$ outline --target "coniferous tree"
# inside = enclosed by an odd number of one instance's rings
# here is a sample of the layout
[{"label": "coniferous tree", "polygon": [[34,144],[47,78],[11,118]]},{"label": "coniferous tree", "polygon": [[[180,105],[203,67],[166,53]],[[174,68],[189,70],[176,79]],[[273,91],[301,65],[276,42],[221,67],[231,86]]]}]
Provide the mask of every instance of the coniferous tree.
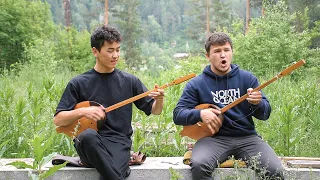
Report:
[{"label": "coniferous tree", "polygon": [[203,42],[205,37],[204,35],[212,32],[216,31],[221,28],[231,26],[231,20],[230,3],[223,2],[219,0],[189,0],[190,4],[189,2],[185,15],[187,20],[187,26],[185,30],[187,35],[193,39]]},{"label": "coniferous tree", "polygon": [[61,3],[61,0],[47,0],[47,1],[50,5],[50,7],[53,19],[56,24],[64,24],[65,22],[64,14],[64,10],[63,3]]},{"label": "coniferous tree", "polygon": [[63,0],[64,11],[65,23],[66,27],[71,27],[72,23],[72,19],[71,10],[70,0]]},{"label": "coniferous tree", "polygon": [[246,0],[246,19],[245,34],[247,34],[249,30],[250,13],[250,0]]},{"label": "coniferous tree", "polygon": [[141,27],[140,16],[138,12],[139,0],[133,0],[129,1],[123,0],[119,0],[119,5],[116,6],[111,10],[116,18],[117,18],[116,22],[116,26],[118,26],[119,30],[122,34],[123,38],[124,39],[122,43],[123,45],[123,49],[125,52],[124,58],[127,65],[131,67],[137,67],[141,64],[141,60],[140,55],[141,51],[140,47],[142,34],[141,33]]},{"label": "coniferous tree", "polygon": [[105,0],[105,10],[104,14],[105,12],[104,20],[104,24],[107,25],[108,25],[108,0]]}]

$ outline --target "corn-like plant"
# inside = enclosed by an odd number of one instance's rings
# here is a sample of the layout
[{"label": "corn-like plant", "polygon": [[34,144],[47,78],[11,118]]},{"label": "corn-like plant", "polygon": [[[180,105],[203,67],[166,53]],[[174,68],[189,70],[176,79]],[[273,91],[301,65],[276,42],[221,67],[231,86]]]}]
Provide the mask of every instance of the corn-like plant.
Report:
[{"label": "corn-like plant", "polygon": [[177,171],[171,167],[169,168],[170,176],[170,180],[178,180],[184,177]]},{"label": "corn-like plant", "polygon": [[[300,153],[300,149],[305,149],[302,151],[314,151],[310,154],[319,153],[314,150],[317,144],[310,144],[310,148],[305,148],[304,144],[308,142],[310,137],[318,138],[316,134],[320,132],[316,128],[313,132],[314,127],[319,127],[319,123],[313,120],[317,116],[320,102],[318,93],[319,89],[316,84],[305,81],[300,81],[298,84],[293,80],[288,77],[281,80],[270,86],[274,86],[271,88],[266,87],[265,92],[269,100],[272,107],[272,111],[271,116],[268,121],[262,122],[257,120],[257,129],[264,139],[269,142],[279,155],[292,156],[296,156]],[[306,157],[306,154],[301,155]]]},{"label": "corn-like plant", "polygon": [[30,179],[35,180],[42,180],[52,175],[61,168],[66,166],[67,162],[64,163],[60,165],[56,165],[51,167],[46,171],[43,170],[43,167],[55,157],[57,153],[52,153],[46,156],[45,155],[45,154],[51,146],[53,142],[54,134],[52,133],[48,140],[44,134],[34,135],[34,137],[32,141],[31,139],[30,146],[33,150],[33,154],[34,160],[32,165],[30,165],[23,161],[17,161],[7,164],[8,165],[12,165],[18,168],[29,168],[33,171],[29,171],[29,175]]}]

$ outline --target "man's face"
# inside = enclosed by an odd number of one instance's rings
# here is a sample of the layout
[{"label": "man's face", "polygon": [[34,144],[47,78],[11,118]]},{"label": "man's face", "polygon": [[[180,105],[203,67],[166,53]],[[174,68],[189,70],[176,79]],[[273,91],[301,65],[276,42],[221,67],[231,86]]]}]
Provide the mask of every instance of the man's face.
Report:
[{"label": "man's face", "polygon": [[119,59],[120,53],[120,44],[119,42],[115,42],[111,43],[105,41],[104,44],[101,49],[100,52],[96,49],[94,48],[92,49],[93,53],[96,58],[96,62],[95,69],[99,72],[104,73],[113,72],[113,71],[117,64]]},{"label": "man's face", "polygon": [[210,61],[211,65],[211,70],[217,75],[222,76],[230,72],[231,71],[230,66],[232,60],[232,56],[233,54],[232,49],[230,43],[227,42],[226,44],[222,45],[211,45],[210,50],[210,52],[206,54],[206,58]]}]

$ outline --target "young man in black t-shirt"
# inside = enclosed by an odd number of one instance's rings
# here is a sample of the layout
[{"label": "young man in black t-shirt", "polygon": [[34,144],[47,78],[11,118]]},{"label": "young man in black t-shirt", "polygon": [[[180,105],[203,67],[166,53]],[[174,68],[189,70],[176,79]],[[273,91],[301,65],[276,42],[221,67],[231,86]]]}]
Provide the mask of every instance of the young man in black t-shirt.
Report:
[{"label": "young man in black t-shirt", "polygon": [[[57,126],[66,126],[83,117],[96,121],[106,119],[102,127],[97,131],[90,129],[83,131],[79,136],[74,139],[74,144],[82,162],[90,166],[95,167],[100,174],[100,179],[105,179],[114,180],[123,179],[130,174],[129,162],[130,158],[130,151],[132,143],[131,138],[133,131],[131,126],[132,116],[132,103],[119,108],[105,114],[104,108],[143,93],[148,90],[137,77],[115,68],[119,60],[120,50],[121,35],[115,28],[108,26],[103,26],[96,29],[91,36],[91,42],[92,52],[95,57],[96,61],[94,68],[86,72],[71,79],[66,88],[57,107],[53,122]],[[159,88],[156,92],[152,92],[146,97],[140,99],[134,102],[135,106],[147,115],[153,114],[157,115],[162,112],[163,106],[164,90]],[[74,109],[75,105],[83,101],[95,101],[103,106],[93,106]],[[158,84],[154,86],[158,89]]]}]

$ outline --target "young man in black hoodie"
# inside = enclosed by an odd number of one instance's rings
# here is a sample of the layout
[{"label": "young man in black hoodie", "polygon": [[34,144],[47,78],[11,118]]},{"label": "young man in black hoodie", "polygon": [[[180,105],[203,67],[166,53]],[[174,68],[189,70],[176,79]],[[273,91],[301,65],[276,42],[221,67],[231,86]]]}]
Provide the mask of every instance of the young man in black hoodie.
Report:
[{"label": "young man in black hoodie", "polygon": [[[57,107],[54,119],[54,124],[58,126],[66,126],[83,117],[96,121],[100,121],[106,119],[101,129],[97,131],[89,128],[81,133],[78,137],[74,138],[74,145],[79,155],[82,162],[91,167],[95,167],[100,174],[100,180],[122,180],[130,174],[129,162],[130,158],[130,151],[132,143],[131,138],[133,132],[131,124],[132,118],[132,103],[126,105],[105,114],[104,108],[128,99],[148,91],[144,85],[137,77],[116,68],[120,54],[120,49],[121,35],[115,28],[108,26],[100,26],[91,34],[91,42],[92,52],[96,62],[95,66],[88,71],[71,79],[66,88]],[[136,107],[147,115],[154,114],[161,114],[163,107],[164,89],[159,89],[148,96],[134,101]],[[93,106],[74,109],[75,105],[83,101],[93,101],[98,102],[102,106]],[[158,88],[157,84],[154,88]]]},{"label": "young man in black hoodie", "polygon": [[[212,173],[217,166],[232,156],[236,159],[241,159],[249,163],[256,163],[258,168],[256,170],[262,172],[264,177],[270,179],[283,179],[283,168],[281,163],[277,156],[271,147],[259,137],[256,131],[252,117],[262,120],[266,120],[270,117],[271,109],[270,105],[264,94],[260,91],[252,93],[252,89],[258,87],[259,83],[256,77],[252,73],[240,69],[236,64],[231,64],[233,55],[232,42],[229,36],[221,32],[217,32],[208,37],[205,43],[206,57],[209,61],[211,65],[206,66],[202,73],[188,82],[174,110],[174,122],[178,125],[193,125],[200,121],[206,124],[212,133],[216,133],[211,137],[207,137],[199,139],[194,146],[191,159],[191,167],[192,175],[194,180],[201,180],[212,179]],[[198,104],[212,104],[221,108],[231,103],[242,96],[247,93],[249,95],[247,99],[224,113],[224,119],[222,122],[218,115],[222,113],[216,109],[194,109]],[[249,160],[256,156],[259,162],[253,162]]]}]

